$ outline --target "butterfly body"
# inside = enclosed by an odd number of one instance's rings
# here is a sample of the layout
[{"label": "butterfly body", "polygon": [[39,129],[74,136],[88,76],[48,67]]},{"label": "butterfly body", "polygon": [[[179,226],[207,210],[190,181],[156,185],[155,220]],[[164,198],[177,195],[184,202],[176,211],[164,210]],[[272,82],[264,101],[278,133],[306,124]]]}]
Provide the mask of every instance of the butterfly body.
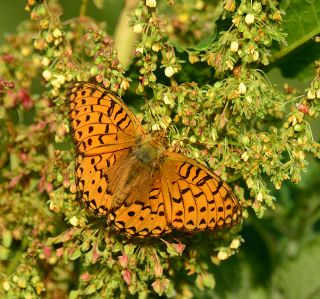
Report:
[{"label": "butterfly body", "polygon": [[105,215],[109,224],[114,228],[131,236],[144,237],[150,236],[157,237],[174,230],[192,231],[211,230],[240,223],[241,217],[241,208],[235,196],[229,186],[219,177],[203,165],[183,155],[169,151],[162,136],[158,135],[153,136],[145,133],[139,121],[126,105],[119,98],[100,86],[84,82],[76,82],[69,91],[70,103],[70,115],[74,138],[78,153],[77,157],[76,178],[78,193],[89,209],[100,215]]}]

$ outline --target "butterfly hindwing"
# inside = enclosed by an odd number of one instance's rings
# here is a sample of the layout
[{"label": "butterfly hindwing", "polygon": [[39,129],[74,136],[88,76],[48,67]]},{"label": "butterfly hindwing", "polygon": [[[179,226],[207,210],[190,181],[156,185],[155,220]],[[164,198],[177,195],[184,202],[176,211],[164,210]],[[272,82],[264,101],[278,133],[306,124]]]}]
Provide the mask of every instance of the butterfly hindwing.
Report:
[{"label": "butterfly hindwing", "polygon": [[160,177],[157,177],[150,189],[149,194],[147,199],[142,199],[128,206],[124,205],[109,215],[110,223],[113,223],[116,229],[130,235],[143,237],[152,236],[160,236],[161,234],[168,233],[171,229],[168,224],[165,214],[164,207],[163,193],[160,181]]},{"label": "butterfly hindwing", "polygon": [[124,155],[127,155],[128,151],[127,149],[122,149],[124,150],[88,157],[78,154],[76,161],[76,176],[77,190],[79,195],[86,204],[89,209],[98,214],[105,215],[112,209],[112,195],[108,191],[108,178],[105,174],[105,170],[113,165],[119,159]]},{"label": "butterfly hindwing", "polygon": [[174,228],[188,231],[197,230],[213,229],[226,226],[230,226],[239,222],[241,215],[241,209],[237,199],[228,185],[223,180],[201,164],[180,154],[168,152],[164,163],[161,168],[161,172],[162,184],[165,196],[164,204],[168,221]]}]

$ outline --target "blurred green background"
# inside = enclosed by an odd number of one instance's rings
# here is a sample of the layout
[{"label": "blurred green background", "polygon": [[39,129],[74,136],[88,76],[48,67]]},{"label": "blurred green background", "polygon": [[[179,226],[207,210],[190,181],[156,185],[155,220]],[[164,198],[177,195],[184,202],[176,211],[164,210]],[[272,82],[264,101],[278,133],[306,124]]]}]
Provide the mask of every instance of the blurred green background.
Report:
[{"label": "blurred green background", "polygon": [[[320,162],[310,157],[308,171],[303,177],[299,184],[285,183],[281,189],[274,194],[277,199],[276,210],[267,212],[263,219],[258,219],[252,213],[249,219],[245,221],[243,229],[243,237],[245,241],[238,255],[234,256],[220,266],[212,269],[215,274],[216,282],[216,289],[210,293],[200,295],[209,298],[268,298],[313,299],[320,298]],[[4,34],[14,32],[18,24],[30,16],[24,10],[24,1],[17,0],[0,1],[0,43],[4,43]],[[295,73],[293,78],[284,77],[278,67],[273,65],[265,70],[270,81],[282,91],[284,82],[298,89],[303,93],[304,89],[309,85],[313,75],[313,63],[306,61],[300,73]],[[105,8],[99,11],[90,0],[87,14],[100,21],[106,22],[108,33],[113,34],[124,1],[109,0],[105,2]],[[62,1],[65,11],[65,15],[62,19],[78,15],[81,1],[66,0]],[[308,56],[307,52],[310,45],[307,43],[294,51],[294,57],[301,57]],[[315,138],[319,139],[320,126],[319,121],[312,124],[313,131]],[[290,57],[282,59],[281,65],[289,65]],[[309,61],[314,58],[309,55]]]}]

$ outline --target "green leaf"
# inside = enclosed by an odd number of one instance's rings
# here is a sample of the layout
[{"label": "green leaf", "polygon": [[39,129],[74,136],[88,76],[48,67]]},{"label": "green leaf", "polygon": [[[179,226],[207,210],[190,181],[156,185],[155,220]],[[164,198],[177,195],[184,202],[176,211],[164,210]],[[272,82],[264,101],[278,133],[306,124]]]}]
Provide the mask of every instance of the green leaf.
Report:
[{"label": "green leaf", "polygon": [[68,257],[70,260],[74,260],[78,259],[81,255],[81,251],[80,249],[76,249],[76,250],[69,254]]},{"label": "green leaf", "polygon": [[274,61],[278,61],[277,63],[281,69],[284,76],[289,78],[298,77],[298,79],[307,81],[312,79],[314,75],[313,66],[313,61],[320,57],[320,45],[311,40],[313,37],[320,33],[320,1],[316,0],[300,1],[302,0],[288,0],[283,3],[281,9],[286,13],[283,18],[283,30],[287,35],[287,47],[282,48],[279,52],[275,53],[273,57]]},{"label": "green leaf", "polygon": [[2,235],[3,241],[2,239],[2,243],[5,248],[9,248],[11,246],[12,240],[12,235],[10,231],[6,230],[5,230]]},{"label": "green leaf", "polygon": [[203,278],[203,285],[208,288],[213,289],[214,289],[215,285],[215,280],[214,276],[210,273],[204,273]]},{"label": "green leaf", "polygon": [[173,47],[180,53],[185,52],[189,50],[203,51],[209,48],[211,44],[212,44],[216,37],[216,31],[213,32],[213,33],[209,35],[204,38],[198,43],[195,45],[190,45],[186,46],[178,42],[173,40],[169,40],[168,43],[169,44]]},{"label": "green leaf", "polygon": [[288,34],[287,38],[288,46],[289,48],[294,49],[298,47],[303,44],[316,35],[320,33],[320,1],[316,0],[309,0],[305,1],[297,0],[288,0],[284,2],[282,8],[286,13],[283,19],[283,30]]},{"label": "green leaf", "polygon": [[174,47],[177,51],[177,52],[181,53],[186,52],[187,48],[184,46],[173,40],[169,40],[168,43],[170,46]]},{"label": "green leaf", "polygon": [[86,287],[84,291],[84,295],[89,295],[95,293],[97,289],[95,284],[90,284],[90,285]]},{"label": "green leaf", "polygon": [[72,290],[69,295],[69,299],[75,299],[79,298],[80,292],[79,290]]},{"label": "green leaf", "polygon": [[320,245],[320,236],[317,239],[311,242],[300,249],[300,254],[296,258],[289,260],[281,266],[279,267],[274,276],[273,281],[273,285],[277,285],[280,292],[284,293],[284,298],[296,299],[305,298],[319,298],[320,294],[319,266],[320,264],[320,253],[319,249]]},{"label": "green leaf", "polygon": [[215,39],[216,37],[216,31],[213,32],[213,33],[208,36],[207,36],[201,40],[198,44],[190,48],[195,50],[202,51],[208,49]]},{"label": "green leaf", "polygon": [[131,256],[132,256],[136,247],[136,246],[132,244],[128,244],[124,246],[124,251],[126,255]]},{"label": "green leaf", "polygon": [[118,252],[123,250],[123,247],[121,243],[118,243],[114,244],[114,245],[112,249],[112,252]]}]

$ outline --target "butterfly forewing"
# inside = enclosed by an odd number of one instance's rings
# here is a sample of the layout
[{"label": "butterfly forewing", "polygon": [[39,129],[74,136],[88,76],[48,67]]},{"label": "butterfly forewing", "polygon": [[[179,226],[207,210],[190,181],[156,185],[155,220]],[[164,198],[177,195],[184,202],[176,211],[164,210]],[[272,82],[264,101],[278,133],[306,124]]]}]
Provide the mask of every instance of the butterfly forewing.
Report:
[{"label": "butterfly forewing", "polygon": [[138,120],[130,110],[125,106],[121,100],[106,90],[98,86],[89,83],[81,82],[77,82],[71,88],[69,92],[70,104],[70,117],[78,152],[88,156],[103,154],[107,152],[111,152],[134,146],[137,140],[143,133],[142,127]]},{"label": "butterfly forewing", "polygon": [[90,209],[99,214],[108,214],[112,207],[112,194],[108,193],[108,179],[105,173],[106,169],[112,166],[116,161],[128,153],[129,149],[135,145],[137,140],[143,132],[143,130],[139,122],[129,109],[124,105],[120,99],[116,97],[106,90],[98,86],[89,83],[81,82],[77,82],[69,89],[70,109],[70,115],[74,138],[78,151],[76,171],[77,187],[79,195]]}]

